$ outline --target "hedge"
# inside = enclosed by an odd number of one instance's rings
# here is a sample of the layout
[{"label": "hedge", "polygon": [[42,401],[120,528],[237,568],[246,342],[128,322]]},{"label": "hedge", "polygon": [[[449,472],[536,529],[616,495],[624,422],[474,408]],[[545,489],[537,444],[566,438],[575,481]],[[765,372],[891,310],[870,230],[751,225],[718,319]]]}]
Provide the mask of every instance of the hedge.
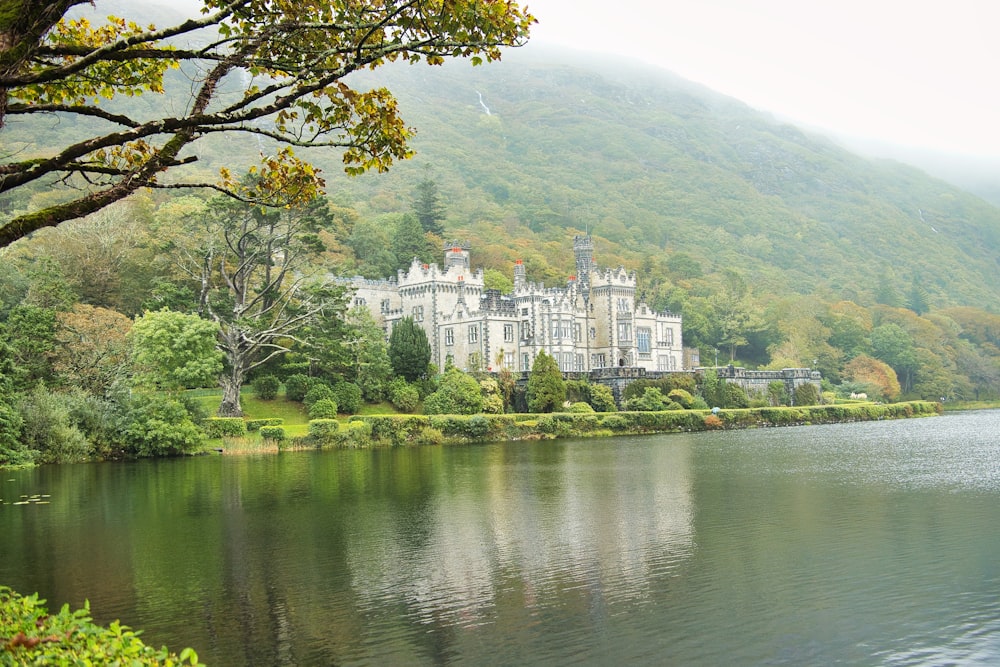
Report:
[{"label": "hedge", "polygon": [[252,419],[246,421],[247,431],[256,431],[265,426],[280,426],[284,424],[284,419],[275,417],[276,418]]},{"label": "hedge", "polygon": [[711,429],[733,429],[889,419],[936,414],[942,410],[940,404],[924,401],[881,405],[873,403],[794,407],[722,409],[714,413],[708,410],[669,410],[654,412],[641,411],[606,413],[586,413],[445,415],[354,415],[343,425],[332,419],[310,420],[308,435],[304,440],[293,439],[293,445],[353,447],[475,443],[532,439],[705,431]]},{"label": "hedge", "polygon": [[287,436],[283,426],[263,426],[259,429],[261,439],[280,443],[285,441]]},{"label": "hedge", "polygon": [[209,438],[234,437],[243,437],[247,435],[247,423],[243,418],[235,417],[214,417],[204,419],[201,423],[202,429]]}]

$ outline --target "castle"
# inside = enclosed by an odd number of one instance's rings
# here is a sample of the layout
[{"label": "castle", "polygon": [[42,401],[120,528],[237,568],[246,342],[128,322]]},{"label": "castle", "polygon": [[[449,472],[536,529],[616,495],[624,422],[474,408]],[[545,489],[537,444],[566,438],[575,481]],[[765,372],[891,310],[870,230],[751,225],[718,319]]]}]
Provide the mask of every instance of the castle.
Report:
[{"label": "castle", "polygon": [[636,274],[623,269],[599,269],[594,263],[592,238],[588,235],[574,237],[576,275],[570,277],[566,286],[552,288],[527,281],[525,265],[518,259],[513,268],[513,292],[507,294],[485,288],[483,270],[471,271],[469,243],[445,243],[444,266],[421,264],[416,258],[408,270],[400,270],[394,280],[351,279],[354,307],[366,307],[387,330],[407,315],[425,330],[432,349],[431,362],[443,369],[448,362],[464,370],[529,371],[540,350],[554,357],[563,372],[584,374],[611,368],[643,369],[639,372],[683,371],[682,320],[679,314],[654,312],[644,303],[636,302]]}]

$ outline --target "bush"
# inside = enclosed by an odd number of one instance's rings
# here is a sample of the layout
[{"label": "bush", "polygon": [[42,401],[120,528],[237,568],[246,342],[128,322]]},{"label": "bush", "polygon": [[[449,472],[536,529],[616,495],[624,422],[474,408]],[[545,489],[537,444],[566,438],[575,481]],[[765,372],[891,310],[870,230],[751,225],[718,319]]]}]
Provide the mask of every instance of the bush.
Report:
[{"label": "bush", "polygon": [[689,392],[683,389],[671,389],[667,395],[668,399],[678,404],[683,409],[690,409],[695,401],[694,396]]},{"label": "bush", "polygon": [[20,440],[24,447],[33,453],[34,461],[40,463],[66,463],[83,461],[89,458],[92,449],[88,440],[71,418],[68,395],[50,393],[44,387],[39,386],[29,394],[21,397],[18,407],[23,426],[21,432]]},{"label": "bush", "polygon": [[199,665],[197,654],[190,648],[182,650],[179,655],[170,653],[165,647],[158,649],[145,645],[135,632],[115,621],[106,629],[93,623],[87,602],[81,610],[71,611],[68,604],[55,613],[50,613],[36,594],[25,597],[4,586],[0,586],[0,635],[5,641],[0,659],[5,664],[38,665]]},{"label": "bush", "polygon": [[279,426],[284,424],[284,419],[275,417],[273,418],[253,419],[246,422],[248,432],[249,431],[256,431],[266,426]]},{"label": "bush", "polygon": [[613,412],[617,411],[617,406],[611,388],[605,385],[595,384],[590,387],[590,405],[598,412]]},{"label": "bush", "polygon": [[182,403],[165,395],[141,393],[135,396],[129,404],[125,418],[124,439],[127,452],[142,457],[172,455],[194,452],[204,446],[205,438],[204,431],[194,424],[189,413]]},{"label": "bush", "polygon": [[389,390],[389,397],[390,401],[397,410],[406,413],[411,413],[415,411],[419,403],[419,392],[417,388],[409,384],[402,378],[396,378],[390,383]]},{"label": "bush", "polygon": [[747,408],[749,405],[749,399],[745,391],[738,384],[725,382],[721,392],[722,396],[722,407],[731,408]]},{"label": "bush", "polygon": [[707,430],[716,430],[724,428],[724,423],[722,419],[718,416],[714,414],[709,414],[704,417],[704,425]]},{"label": "bush", "polygon": [[568,409],[568,412],[580,414],[581,413],[594,413],[595,411],[593,407],[589,404],[585,402],[575,402],[577,403],[572,403]]},{"label": "bush", "polygon": [[285,430],[283,426],[262,426],[260,429],[261,438],[266,441],[281,443],[285,441],[287,437]]},{"label": "bush", "polygon": [[299,373],[288,376],[285,380],[285,395],[288,400],[299,402],[303,402],[306,394],[315,382],[315,378],[302,374]]},{"label": "bush", "polygon": [[308,433],[310,437],[320,444],[328,444],[333,441],[339,428],[339,423],[334,419],[315,419],[308,422]]},{"label": "bush", "polygon": [[306,393],[302,400],[307,409],[311,407],[317,401],[323,399],[331,399],[337,402],[332,388],[324,382],[316,380]]},{"label": "bush", "polygon": [[212,417],[202,421],[202,429],[209,438],[232,437],[243,437],[247,435],[247,424],[242,418],[236,417]]},{"label": "bush", "polygon": [[255,379],[252,384],[253,389],[256,397],[262,400],[272,400],[277,397],[280,386],[280,382],[278,378],[272,375],[267,375]]},{"label": "bush", "polygon": [[339,382],[333,386],[333,397],[337,405],[340,412],[344,414],[355,414],[360,410],[362,402],[362,391],[356,384],[349,382]]},{"label": "bush", "polygon": [[323,398],[316,401],[308,408],[307,412],[310,419],[336,419],[338,412],[338,404],[333,398]]},{"label": "bush", "polygon": [[795,406],[808,406],[818,404],[819,394],[814,384],[810,383],[804,383],[795,388],[793,393]]}]

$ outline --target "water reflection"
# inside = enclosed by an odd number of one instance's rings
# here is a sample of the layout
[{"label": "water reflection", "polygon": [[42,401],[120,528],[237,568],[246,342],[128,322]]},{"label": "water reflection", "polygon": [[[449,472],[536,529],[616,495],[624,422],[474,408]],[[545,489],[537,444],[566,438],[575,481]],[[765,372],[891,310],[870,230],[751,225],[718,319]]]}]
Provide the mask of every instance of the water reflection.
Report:
[{"label": "water reflection", "polygon": [[527,447],[496,446],[458,453],[451,465],[436,472],[441,489],[408,524],[401,525],[391,516],[368,516],[348,530],[347,557],[353,588],[366,608],[378,608],[391,601],[403,605],[420,623],[449,623],[469,628],[496,619],[498,605],[515,606],[532,618],[547,609],[575,603],[599,606],[606,602],[646,598],[650,577],[671,568],[691,551],[693,531],[689,471],[690,449],[684,445],[653,448],[626,439],[611,448],[589,442],[558,443]]},{"label": "water reflection", "polygon": [[54,606],[90,601],[97,620],[124,619],[154,644],[193,645],[206,663],[231,665],[422,664],[830,664],[995,664],[1000,658],[1000,456],[1000,411],[900,422],[624,439],[323,453],[54,467],[8,473],[0,481],[0,499],[49,496],[50,504],[0,505],[0,582],[48,598]]}]

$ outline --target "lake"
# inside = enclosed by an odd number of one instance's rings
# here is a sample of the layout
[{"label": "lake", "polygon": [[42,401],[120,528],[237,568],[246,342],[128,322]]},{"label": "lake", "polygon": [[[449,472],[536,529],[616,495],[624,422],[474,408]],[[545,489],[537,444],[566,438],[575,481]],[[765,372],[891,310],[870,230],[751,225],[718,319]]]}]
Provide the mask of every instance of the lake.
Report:
[{"label": "lake", "polygon": [[104,624],[118,617],[155,646],[193,647],[209,665],[662,665],[999,664],[1000,652],[1000,411],[976,411],[922,419],[743,431],[449,447],[287,453],[263,457],[208,456],[188,459],[56,466],[0,473],[0,582],[26,594],[38,591],[51,608],[90,600],[93,617]]}]

